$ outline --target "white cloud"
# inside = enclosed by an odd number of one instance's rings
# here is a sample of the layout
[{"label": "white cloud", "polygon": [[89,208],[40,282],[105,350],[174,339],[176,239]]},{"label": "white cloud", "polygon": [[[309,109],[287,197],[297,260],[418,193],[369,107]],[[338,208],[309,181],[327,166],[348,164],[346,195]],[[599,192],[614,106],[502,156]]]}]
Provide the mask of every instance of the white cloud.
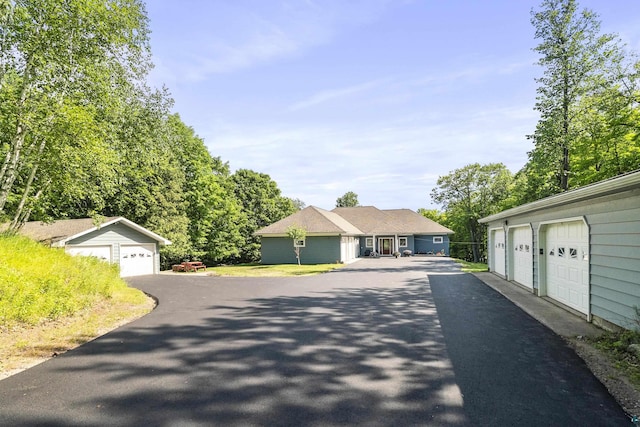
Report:
[{"label": "white cloud", "polygon": [[379,86],[388,81],[388,79],[380,79],[339,89],[327,90],[317,93],[306,99],[290,106],[288,110],[292,112],[301,110],[327,102],[331,101],[374,89]]},{"label": "white cloud", "polygon": [[[342,31],[376,20],[384,11],[391,0],[347,2],[332,0],[297,2],[250,2],[241,0],[231,3],[221,3],[199,16],[191,17],[194,21],[187,34],[168,40],[155,40],[152,33],[152,45],[155,50],[171,49],[171,54],[154,55],[154,62],[159,63],[159,57],[170,56],[175,60],[167,65],[156,75],[172,82],[183,79],[193,82],[202,81],[215,74],[224,74],[256,66],[303,53],[318,46],[329,43]],[[174,7],[185,8],[179,2]],[[173,6],[164,4],[165,9]],[[168,75],[171,69],[173,76]]]}]

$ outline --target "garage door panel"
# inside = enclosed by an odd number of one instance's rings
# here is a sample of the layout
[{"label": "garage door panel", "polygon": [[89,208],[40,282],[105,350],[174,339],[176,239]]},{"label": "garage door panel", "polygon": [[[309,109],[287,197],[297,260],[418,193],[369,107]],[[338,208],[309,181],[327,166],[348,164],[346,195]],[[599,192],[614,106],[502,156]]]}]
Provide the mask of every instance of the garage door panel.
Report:
[{"label": "garage door panel", "polygon": [[588,242],[588,229],[582,221],[569,222],[549,225],[545,232],[548,250],[545,258],[546,262],[546,275],[547,295],[562,303],[581,312],[588,313],[589,297],[589,265]]},{"label": "garage door panel", "polygon": [[141,275],[154,274],[154,257],[155,253],[154,249],[154,245],[122,245],[120,248],[120,272],[121,276],[126,277],[137,276]]},{"label": "garage door panel", "polygon": [[510,244],[513,246],[509,248],[511,256],[509,270],[513,275],[512,279],[521,284],[533,289],[533,246],[532,231],[530,227],[525,227],[517,227],[509,231],[510,233]]},{"label": "garage door panel", "polygon": [[493,267],[493,271],[504,276],[506,275],[505,266],[506,257],[505,248],[505,235],[503,230],[494,230],[493,248],[494,254]]}]

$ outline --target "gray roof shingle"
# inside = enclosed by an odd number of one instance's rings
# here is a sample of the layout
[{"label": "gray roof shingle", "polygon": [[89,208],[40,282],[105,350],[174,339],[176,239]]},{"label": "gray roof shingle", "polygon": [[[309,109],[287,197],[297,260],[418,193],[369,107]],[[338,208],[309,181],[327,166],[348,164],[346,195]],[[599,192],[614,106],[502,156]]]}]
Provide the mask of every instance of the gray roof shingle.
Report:
[{"label": "gray roof shingle", "polygon": [[254,234],[259,235],[286,235],[288,226],[296,226],[304,228],[308,234],[322,234],[363,235],[362,231],[336,213],[313,206],[309,206],[285,218],[259,230]]},{"label": "gray roof shingle", "polygon": [[344,207],[336,208],[332,210],[368,234],[453,234],[453,231],[409,209],[399,209],[381,210],[372,206],[361,206],[357,207]]},{"label": "gray roof shingle", "polygon": [[327,211],[314,206],[310,206],[257,231],[255,235],[286,235],[288,227],[294,225],[305,228],[308,234],[349,235],[415,234],[453,234],[453,231],[409,209],[381,210],[373,206],[345,207],[336,208],[331,211]]}]

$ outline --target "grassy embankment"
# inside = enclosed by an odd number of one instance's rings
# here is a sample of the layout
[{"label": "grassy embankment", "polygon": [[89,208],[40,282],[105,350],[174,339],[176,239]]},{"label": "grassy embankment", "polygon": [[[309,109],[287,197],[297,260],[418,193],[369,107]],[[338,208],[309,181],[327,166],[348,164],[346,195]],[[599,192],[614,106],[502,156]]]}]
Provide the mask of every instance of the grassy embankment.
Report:
[{"label": "grassy embankment", "polygon": [[124,323],[149,312],[153,307],[153,301],[139,290],[131,288],[120,278],[116,267],[90,257],[71,257],[60,249],[51,249],[23,237],[0,235],[0,374],[26,367],[54,354],[68,350]]}]

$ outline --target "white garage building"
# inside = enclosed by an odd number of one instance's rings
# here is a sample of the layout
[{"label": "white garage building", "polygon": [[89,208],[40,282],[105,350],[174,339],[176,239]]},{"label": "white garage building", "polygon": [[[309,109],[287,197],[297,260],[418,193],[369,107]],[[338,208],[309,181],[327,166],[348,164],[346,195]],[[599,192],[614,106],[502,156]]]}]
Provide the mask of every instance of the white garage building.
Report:
[{"label": "white garage building", "polygon": [[160,273],[160,267],[159,246],[172,244],[170,241],[122,217],[107,218],[98,225],[90,218],[63,220],[58,220],[51,223],[44,223],[36,221],[26,223],[20,231],[20,233],[41,242],[49,244],[53,247],[64,247],[65,251],[73,255],[93,256],[111,263],[119,265],[121,277],[127,277]]},{"label": "white garage building", "polygon": [[488,255],[490,271],[595,323],[611,328],[615,325],[630,329],[637,325],[636,307],[640,307],[640,172],[634,172],[507,210],[479,220],[488,226]]}]

